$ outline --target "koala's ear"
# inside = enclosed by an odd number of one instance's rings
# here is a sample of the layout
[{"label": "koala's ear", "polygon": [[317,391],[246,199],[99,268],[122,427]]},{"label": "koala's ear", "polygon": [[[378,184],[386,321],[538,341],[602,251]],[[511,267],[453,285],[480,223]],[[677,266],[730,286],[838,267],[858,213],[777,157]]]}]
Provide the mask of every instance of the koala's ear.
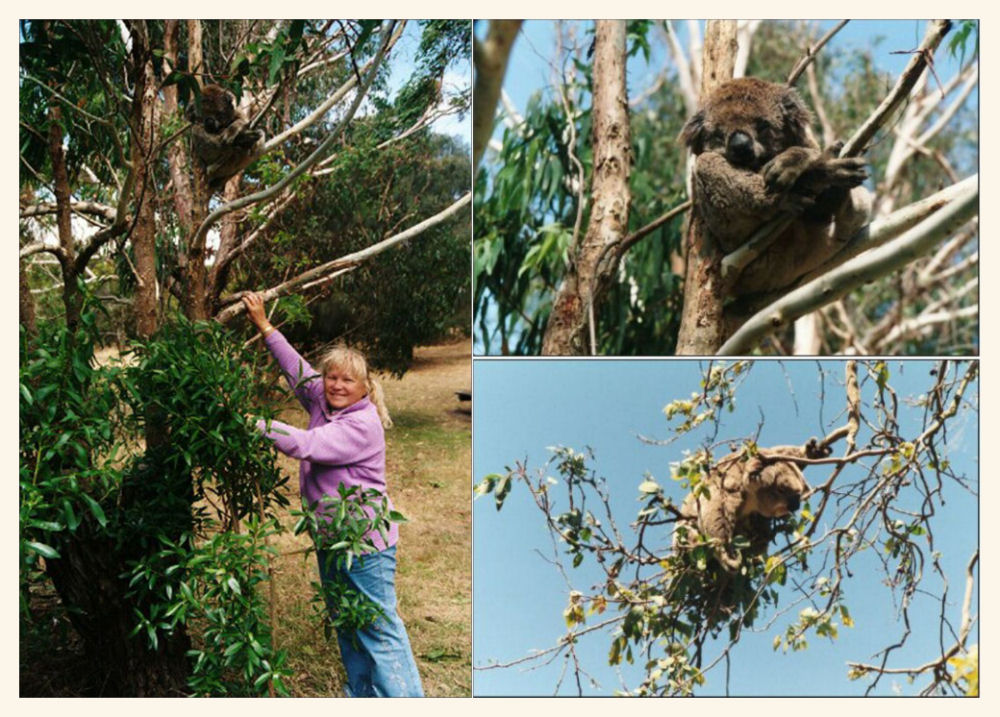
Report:
[{"label": "koala's ear", "polygon": [[784,126],[790,145],[804,145],[808,144],[809,129],[812,117],[810,112],[796,90],[790,87],[785,90],[781,98],[781,106],[784,122]]},{"label": "koala's ear", "polygon": [[697,155],[703,152],[705,112],[703,109],[696,112],[688,121],[684,126],[680,134],[679,139],[690,148],[693,154]]},{"label": "koala's ear", "polygon": [[749,481],[753,481],[758,480],[765,466],[764,460],[759,455],[755,455],[747,460],[747,461],[744,465],[744,473]]}]

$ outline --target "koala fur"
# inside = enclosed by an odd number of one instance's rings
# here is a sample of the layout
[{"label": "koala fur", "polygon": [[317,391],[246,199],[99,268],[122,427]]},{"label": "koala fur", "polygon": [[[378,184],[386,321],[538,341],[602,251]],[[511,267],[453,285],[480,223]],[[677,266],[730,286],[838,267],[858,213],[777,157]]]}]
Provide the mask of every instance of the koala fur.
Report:
[{"label": "koala fur", "polygon": [[785,517],[798,510],[802,495],[809,489],[798,462],[771,458],[777,455],[810,458],[826,457],[832,450],[813,439],[803,446],[779,446],[758,450],[756,455],[746,459],[743,450],[728,455],[718,461],[707,478],[708,494],[699,496],[691,493],[684,500],[674,534],[674,548],[681,549],[691,541],[688,531],[694,529],[714,541],[717,560],[727,572],[737,572],[742,564],[742,556],[731,544],[736,534],[750,538],[750,554],[763,555],[773,535],[769,519]]},{"label": "koala fur", "polygon": [[234,94],[218,85],[210,84],[201,88],[200,109],[194,102],[187,107],[186,114],[188,120],[194,123],[192,130],[192,145],[194,153],[205,167],[206,179],[211,190],[219,190],[228,179],[241,171],[259,156],[263,148],[265,136],[261,130],[249,128],[249,124],[242,110],[237,107]]},{"label": "koala fur", "polygon": [[782,212],[791,212],[797,217],[768,248],[745,268],[731,289],[736,296],[784,288],[831,257],[871,218],[872,197],[861,184],[867,177],[862,158],[838,158],[839,144],[821,151],[810,129],[811,115],[796,91],[791,87],[754,78],[742,78],[720,84],[682,130],[681,137],[695,156],[693,180],[694,218],[727,254],[746,242],[757,228]]}]

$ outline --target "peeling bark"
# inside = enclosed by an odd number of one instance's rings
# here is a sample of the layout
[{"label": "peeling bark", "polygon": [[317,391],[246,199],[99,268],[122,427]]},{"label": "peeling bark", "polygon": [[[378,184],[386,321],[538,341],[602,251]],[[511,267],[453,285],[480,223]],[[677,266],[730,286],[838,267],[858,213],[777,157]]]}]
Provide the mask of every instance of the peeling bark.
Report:
[{"label": "peeling bark", "polygon": [[591,214],[584,240],[580,246],[570,248],[573,261],[557,293],[545,332],[542,355],[585,355],[594,351],[593,339],[588,343],[586,330],[589,324],[593,333],[597,331],[593,324],[600,299],[613,278],[620,254],[622,242],[627,233],[631,197],[628,183],[631,163],[631,140],[626,87],[626,30],[624,21],[596,21],[593,81],[593,125],[594,167],[591,182]]},{"label": "peeling bark", "polygon": [[152,65],[152,55],[145,23],[140,21],[132,25],[133,59],[136,85],[131,118],[132,131],[131,159],[136,189],[136,217],[132,237],[134,260],[138,281],[134,306],[136,330],[140,337],[149,338],[157,328],[157,299],[156,252],[155,248],[156,226],[155,212],[150,198],[152,149],[156,139],[156,118],[155,108],[157,88]]},{"label": "peeling bark", "polygon": [[[173,189],[172,198],[180,225],[187,234],[194,230],[192,223],[191,189],[188,171],[190,164],[186,140],[182,138],[171,143],[167,151],[168,165]],[[164,60],[167,70],[173,70],[177,65],[178,50],[179,20],[166,20],[164,28]],[[180,116],[178,97],[178,86],[174,84],[164,87],[162,91],[164,112],[167,116]]]}]

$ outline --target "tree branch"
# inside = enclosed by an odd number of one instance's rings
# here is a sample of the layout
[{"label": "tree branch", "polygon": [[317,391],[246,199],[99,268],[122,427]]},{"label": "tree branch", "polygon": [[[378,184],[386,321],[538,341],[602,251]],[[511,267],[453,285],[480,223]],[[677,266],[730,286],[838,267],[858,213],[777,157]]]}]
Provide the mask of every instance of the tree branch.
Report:
[{"label": "tree branch", "polygon": [[[294,125],[273,137],[265,143],[262,153],[266,153],[283,143],[287,139],[319,121],[351,91],[358,83],[358,78],[352,74],[332,95],[312,112]],[[383,56],[397,41],[405,26],[405,20],[399,24],[387,45],[384,40],[378,54],[361,69],[370,73],[369,77],[373,77],[378,68]],[[359,94],[363,97],[371,83],[369,79],[364,85]],[[385,32],[389,32],[395,27],[391,23]],[[340,126],[345,125],[342,120]]]},{"label": "tree branch", "polygon": [[[81,201],[77,200],[70,203],[72,211],[82,214],[89,214],[100,217],[109,221],[113,221],[117,215],[116,209],[111,206],[91,201]],[[20,218],[28,218],[48,215],[57,213],[57,204],[49,202],[43,202],[37,204],[22,206],[19,212]]]},{"label": "tree branch", "polygon": [[830,30],[813,46],[807,47],[805,54],[797,63],[790,73],[786,81],[789,86],[794,86],[801,75],[814,61],[819,52],[850,20],[842,20]]},{"label": "tree branch", "polygon": [[[441,212],[406,230],[362,250],[344,256],[309,270],[286,282],[261,292],[265,300],[288,294],[297,288],[346,269],[350,269],[404,241],[409,239],[446,220],[471,202],[471,192],[465,195]],[[214,319],[224,324],[245,309],[240,300],[246,292],[238,292],[221,299],[221,303],[229,305],[218,313]]]},{"label": "tree branch", "polygon": [[969,177],[932,195],[907,206],[882,219],[877,220],[862,229],[850,239],[838,253],[821,266],[801,277],[798,281],[800,285],[819,277],[864,252],[884,245],[931,216],[936,212],[974,191],[978,194],[979,174]]},{"label": "tree branch", "polygon": [[900,76],[891,92],[869,118],[843,146],[839,157],[851,157],[860,155],[866,148],[875,134],[906,99],[913,87],[928,65],[931,56],[951,27],[951,22],[947,20],[935,20],[930,23],[921,44]]},{"label": "tree branch", "polygon": [[839,267],[789,293],[748,320],[719,350],[720,356],[744,353],[752,348],[767,333],[805,314],[833,301],[854,289],[904,266],[927,251],[945,236],[954,231],[977,212],[979,191],[976,186],[892,242],[845,263]]},{"label": "tree branch", "polygon": [[512,46],[522,23],[522,20],[490,20],[487,35],[482,42],[474,37],[473,60],[476,73],[473,97],[473,175],[477,170],[482,156],[492,132],[496,108]]}]

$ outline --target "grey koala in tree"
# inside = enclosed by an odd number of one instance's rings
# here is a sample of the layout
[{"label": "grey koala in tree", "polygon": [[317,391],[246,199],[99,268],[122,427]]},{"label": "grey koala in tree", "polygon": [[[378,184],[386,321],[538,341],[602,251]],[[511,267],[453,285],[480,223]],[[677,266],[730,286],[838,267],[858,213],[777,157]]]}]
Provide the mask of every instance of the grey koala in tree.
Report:
[{"label": "grey koala in tree", "polygon": [[754,78],[740,78],[720,84],[682,129],[681,138],[695,155],[693,193],[695,218],[727,254],[746,242],[758,227],[785,211],[797,217],[767,249],[744,269],[731,289],[735,296],[784,288],[831,257],[870,219],[873,198],[861,184],[867,177],[864,159],[839,157],[840,142],[822,151],[810,128],[811,114],[796,91],[791,87]]},{"label": "grey koala in tree", "polygon": [[194,123],[192,129],[192,142],[193,152],[205,168],[206,180],[213,191],[221,188],[229,178],[241,171],[262,154],[265,138],[264,131],[250,127],[245,115],[237,105],[233,94],[219,85],[208,84],[201,89],[200,102],[188,104],[185,114],[187,119]]},{"label": "grey koala in tree", "polygon": [[693,543],[691,532],[695,530],[714,541],[715,554],[720,565],[729,573],[738,571],[743,563],[743,556],[731,543],[737,534],[749,538],[751,555],[763,555],[774,534],[770,519],[786,517],[798,510],[802,496],[809,489],[801,470],[803,465],[786,457],[810,459],[828,457],[833,449],[812,438],[806,444],[759,448],[754,455],[748,455],[745,449],[729,454],[718,461],[707,476],[707,494],[690,493],[684,500],[674,532],[674,549],[679,550]]}]

